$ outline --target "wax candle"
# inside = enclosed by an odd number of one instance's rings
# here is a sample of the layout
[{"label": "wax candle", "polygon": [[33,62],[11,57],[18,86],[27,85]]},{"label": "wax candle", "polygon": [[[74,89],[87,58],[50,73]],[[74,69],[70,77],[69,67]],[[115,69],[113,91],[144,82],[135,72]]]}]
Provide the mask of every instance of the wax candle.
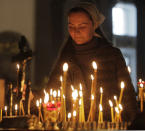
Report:
[{"label": "wax candle", "polygon": [[125,85],[123,81],[121,83],[121,89],[119,101],[119,104],[121,104],[122,96],[123,98],[123,93]]},{"label": "wax candle", "polygon": [[114,121],[114,113],[113,108],[113,104],[111,100],[109,100],[109,104],[111,108],[111,117],[113,123]]},{"label": "wax candle", "polygon": [[7,106],[4,107],[5,112],[5,116],[7,116]]},{"label": "wax candle", "polygon": [[55,102],[56,100],[57,93],[55,89],[53,92],[53,97]]},{"label": "wax candle", "polygon": [[71,113],[68,113],[68,121],[70,121],[71,117]]},{"label": "wax candle", "polygon": [[102,106],[102,101],[103,93],[103,89],[104,88],[100,87],[100,94],[101,92],[100,99],[100,103]]},{"label": "wax candle", "polygon": [[18,105],[16,103],[15,108],[15,115],[17,116]]}]

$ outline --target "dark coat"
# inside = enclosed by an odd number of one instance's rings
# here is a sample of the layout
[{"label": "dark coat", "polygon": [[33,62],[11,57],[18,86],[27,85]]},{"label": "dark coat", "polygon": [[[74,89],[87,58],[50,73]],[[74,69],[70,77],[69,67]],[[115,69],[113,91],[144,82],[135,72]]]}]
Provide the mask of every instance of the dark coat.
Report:
[{"label": "dark coat", "polygon": [[110,108],[108,100],[111,99],[115,106],[115,103],[113,97],[115,94],[119,99],[121,87],[120,86],[120,82],[123,81],[125,82],[125,88],[123,94],[122,104],[123,108],[122,116],[123,120],[128,121],[130,121],[134,119],[137,111],[137,107],[135,95],[134,88],[132,84],[130,76],[128,71],[123,57],[119,49],[114,47],[108,42],[104,39],[94,37],[90,42],[89,42],[82,45],[78,45],[74,43],[70,38],[62,51],[60,56],[51,74],[50,74],[48,86],[50,88],[58,88],[60,87],[60,83],[59,79],[63,72],[62,71],[62,67],[64,62],[67,62],[69,66],[69,71],[68,71],[66,95],[67,101],[67,107],[69,108],[71,105],[70,100],[71,102],[71,93],[72,91],[70,87],[71,84],[75,86],[75,88],[79,88],[79,82],[83,83],[83,89],[84,97],[85,109],[86,119],[90,108],[90,101],[91,93],[90,95],[91,87],[91,82],[90,75],[93,74],[93,69],[91,63],[95,60],[97,64],[98,68],[97,69],[97,84],[96,88],[97,92],[96,97],[97,104],[96,113],[97,114],[96,118],[98,118],[98,113],[100,97],[100,87],[103,87],[103,114],[104,120],[110,120]]}]

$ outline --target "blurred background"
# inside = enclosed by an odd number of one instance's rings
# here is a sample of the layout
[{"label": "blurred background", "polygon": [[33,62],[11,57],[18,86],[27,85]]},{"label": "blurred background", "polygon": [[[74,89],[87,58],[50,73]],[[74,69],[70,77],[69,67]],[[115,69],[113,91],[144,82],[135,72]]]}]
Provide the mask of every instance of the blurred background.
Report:
[{"label": "blurred background", "polygon": [[[55,61],[59,51],[65,40],[65,36],[67,35],[66,26],[67,28],[66,19],[66,13],[69,8],[75,3],[79,1],[86,1],[84,0],[0,0],[0,79],[6,79],[10,81],[15,81],[12,79],[16,79],[16,62],[12,62],[11,59],[13,55],[17,54],[18,50],[18,46],[17,44],[21,35],[25,36],[28,42],[29,46],[33,53],[31,63],[28,69],[29,73],[28,77],[32,82],[32,89],[39,89],[45,86],[47,82],[49,73]],[[106,19],[102,26],[102,28],[108,40],[112,42],[114,46],[120,48],[123,54],[127,64],[132,69],[130,74],[136,91],[137,93],[137,82],[139,78],[145,79],[145,40],[144,36],[145,32],[145,0],[91,0],[95,2],[100,11],[105,15]]]}]

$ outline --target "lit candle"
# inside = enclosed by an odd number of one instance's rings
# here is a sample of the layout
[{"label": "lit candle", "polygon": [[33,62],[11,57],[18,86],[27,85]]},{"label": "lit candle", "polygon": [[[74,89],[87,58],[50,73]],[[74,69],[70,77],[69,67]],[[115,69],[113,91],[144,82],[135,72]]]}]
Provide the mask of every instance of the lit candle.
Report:
[{"label": "lit candle", "polygon": [[111,117],[113,123],[114,121],[114,113],[113,108],[113,104],[111,100],[109,100],[109,104],[111,108]]},{"label": "lit candle", "polygon": [[72,111],[77,110],[78,112],[78,107],[77,103],[78,105],[77,100],[78,96],[78,92],[75,88],[73,92],[72,91],[73,104],[74,105]]},{"label": "lit candle", "polygon": [[139,92],[140,96],[140,109],[142,113],[143,111],[143,84],[141,82],[140,84]]},{"label": "lit candle", "polygon": [[100,87],[100,94],[101,92],[100,101],[101,106],[102,105],[102,101],[103,93],[103,89],[104,88]]},{"label": "lit candle", "polygon": [[15,108],[15,115],[17,116],[18,105],[16,103]]},{"label": "lit candle", "polygon": [[120,123],[122,120],[121,115],[122,110],[123,112],[123,108],[121,104],[119,104],[119,119]]},{"label": "lit candle", "polygon": [[68,64],[66,63],[64,63],[63,66],[63,73],[64,71],[63,76],[63,80],[64,78],[63,83],[63,87],[64,93],[66,96],[65,92],[66,94],[66,81],[68,68]]},{"label": "lit candle", "polygon": [[121,104],[122,96],[123,98],[123,93],[125,85],[123,81],[121,83],[121,89],[119,101],[119,104]]},{"label": "lit candle", "polygon": [[73,112],[73,121],[77,121],[76,120],[77,113],[75,109]]},{"label": "lit candle", "polygon": [[45,93],[44,100],[44,104],[46,105],[48,103],[49,99],[49,94],[47,93]]},{"label": "lit candle", "polygon": [[4,107],[5,111],[5,115],[7,116],[7,106]]},{"label": "lit candle", "polygon": [[103,109],[101,104],[99,104],[99,117],[98,121],[99,123],[103,123]]},{"label": "lit candle", "polygon": [[128,69],[129,75],[131,72],[131,67],[129,66],[127,67]]},{"label": "lit candle", "polygon": [[119,111],[118,107],[115,107],[116,117],[116,122],[119,122]]},{"label": "lit candle", "polygon": [[71,117],[71,113],[68,113],[68,121],[70,121]]},{"label": "lit candle", "polygon": [[82,116],[81,114],[82,119],[81,117],[83,123],[84,121],[85,123],[85,117],[84,106],[83,93],[83,88],[81,82],[80,85],[80,89],[79,93],[81,100],[81,110]]},{"label": "lit candle", "polygon": [[114,101],[115,99],[116,106],[118,106],[117,96],[114,96]]}]

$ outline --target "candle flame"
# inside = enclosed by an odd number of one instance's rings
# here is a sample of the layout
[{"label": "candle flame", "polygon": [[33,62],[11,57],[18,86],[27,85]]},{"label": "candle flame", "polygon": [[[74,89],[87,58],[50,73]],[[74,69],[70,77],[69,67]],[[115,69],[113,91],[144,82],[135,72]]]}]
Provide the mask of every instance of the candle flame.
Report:
[{"label": "candle flame", "polygon": [[100,92],[102,95],[103,91],[103,88],[101,86],[100,88]]},{"label": "candle flame", "polygon": [[121,82],[121,88],[123,89],[125,86],[124,82],[122,80]]},{"label": "candle flame", "polygon": [[53,92],[53,97],[56,97],[57,95],[57,93],[55,89]]},{"label": "candle flame", "polygon": [[18,63],[17,66],[16,64],[18,71],[20,67]]},{"label": "candle flame", "polygon": [[76,117],[76,111],[74,109],[73,114],[73,116]]},{"label": "candle flame", "polygon": [[140,77],[139,82],[142,82],[142,79]]},{"label": "candle flame", "polygon": [[115,110],[117,114],[119,114],[119,110],[118,107],[115,107]]},{"label": "candle flame", "polygon": [[58,90],[58,97],[60,97],[60,90]]},{"label": "candle flame", "polygon": [[49,95],[50,94],[46,93],[44,98],[44,102],[45,104],[48,103],[49,99]]},{"label": "candle flame", "polygon": [[114,99],[117,100],[117,96],[114,96]]},{"label": "candle flame", "polygon": [[50,95],[53,95],[53,91],[54,90],[50,89]]},{"label": "candle flame", "polygon": [[109,100],[110,107],[113,107],[113,104],[111,100]]},{"label": "candle flame", "polygon": [[68,65],[69,64],[65,63],[63,65],[63,70],[65,73],[68,69]]},{"label": "candle flame", "polygon": [[68,119],[72,118],[71,117],[71,113],[68,113]]},{"label": "candle flame", "polygon": [[40,105],[42,103],[42,99],[40,97],[39,103],[40,101]]},{"label": "candle flame", "polygon": [[74,100],[76,100],[78,96],[78,91],[76,89],[72,92],[72,96]]},{"label": "candle flame", "polygon": [[130,66],[126,67],[128,68],[128,72],[131,73],[131,67]]},{"label": "candle flame", "polygon": [[82,102],[80,98],[79,100],[79,104],[80,106]]},{"label": "candle flame", "polygon": [[94,80],[94,77],[91,73],[91,80]]},{"label": "candle flame", "polygon": [[65,99],[65,95],[63,95],[64,100]]},{"label": "candle flame", "polygon": [[79,91],[80,98],[81,97],[82,97],[83,94],[82,91]]},{"label": "candle flame", "polygon": [[80,82],[80,89],[82,92],[82,84]]},{"label": "candle flame", "polygon": [[39,101],[37,99],[36,104],[36,106],[39,107]]},{"label": "candle flame", "polygon": [[94,99],[94,95],[92,93],[91,98],[93,101]]},{"label": "candle flame", "polygon": [[123,108],[121,104],[120,105],[119,103],[119,108],[122,112]]},{"label": "candle flame", "polygon": [[18,110],[18,106],[19,105],[15,104],[15,110]]},{"label": "candle flame", "polygon": [[56,101],[52,101],[52,104],[56,103],[54,102]]},{"label": "candle flame", "polygon": [[92,64],[94,70],[97,70],[97,65],[95,61],[93,61]]},{"label": "candle flame", "polygon": [[142,89],[144,85],[143,84],[142,82],[140,85],[140,86]]},{"label": "candle flame", "polygon": [[60,80],[62,83],[63,79],[62,76],[60,76]]},{"label": "candle flame", "polygon": [[72,91],[74,91],[74,88],[72,84],[71,87]]},{"label": "candle flame", "polygon": [[5,106],[5,111],[7,111],[7,106]]},{"label": "candle flame", "polygon": [[99,104],[99,109],[102,113],[103,109],[102,106],[103,105]]}]

